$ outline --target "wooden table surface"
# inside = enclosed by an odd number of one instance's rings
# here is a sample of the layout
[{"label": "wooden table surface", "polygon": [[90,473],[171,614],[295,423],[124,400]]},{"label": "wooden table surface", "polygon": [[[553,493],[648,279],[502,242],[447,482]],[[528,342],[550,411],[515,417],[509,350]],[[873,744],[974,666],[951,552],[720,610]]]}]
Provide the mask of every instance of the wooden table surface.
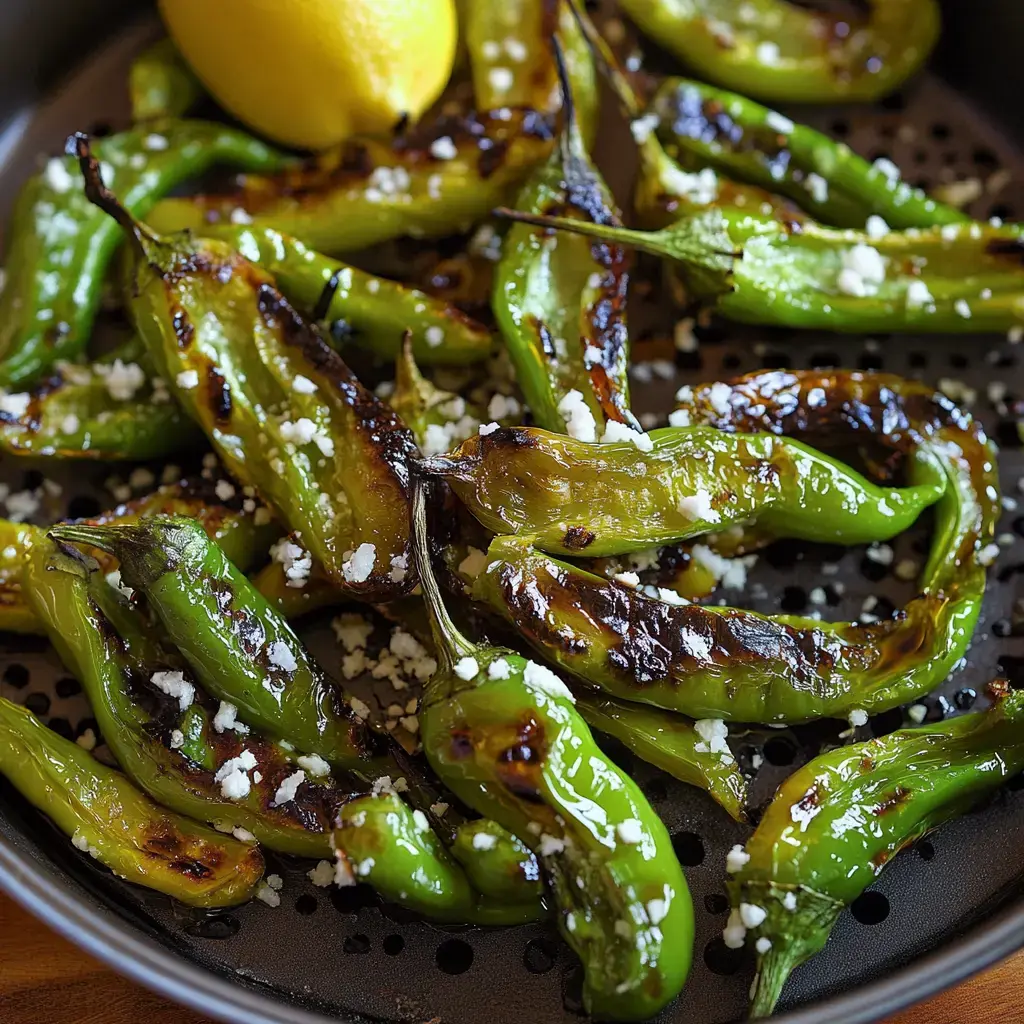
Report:
[{"label": "wooden table surface", "polygon": [[[0,894],[0,1023],[5,1024],[214,1024],[207,1019],[179,1007],[122,978],[47,929],[10,900]],[[1008,1024],[1022,1019],[1021,997],[1024,950],[992,970],[891,1020],[888,1024]]]}]

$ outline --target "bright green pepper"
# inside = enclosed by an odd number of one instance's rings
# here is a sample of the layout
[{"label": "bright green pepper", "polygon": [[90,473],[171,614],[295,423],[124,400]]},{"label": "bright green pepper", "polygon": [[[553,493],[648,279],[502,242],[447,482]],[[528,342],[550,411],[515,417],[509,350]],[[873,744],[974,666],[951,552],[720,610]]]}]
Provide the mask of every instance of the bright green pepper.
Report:
[{"label": "bright green pepper", "polygon": [[955,333],[1004,332],[1024,320],[1024,273],[1020,257],[1023,245],[1018,228],[971,224],[952,224],[921,230],[913,228],[876,237],[865,232],[826,228],[811,222],[732,207],[715,207],[683,218],[658,231],[643,232],[560,217],[540,217],[508,209],[496,212],[513,220],[633,246],[678,264],[693,296],[729,319],[750,323],[853,332],[932,332]]},{"label": "bright green pepper", "polygon": [[[463,7],[460,28],[470,54],[475,105],[478,110],[515,109],[524,108],[553,113],[559,99],[559,80],[550,42],[557,32],[563,49],[575,108],[579,117],[581,132],[588,148],[592,146],[597,129],[599,106],[597,81],[590,52],[573,18],[568,4],[560,0],[505,0],[501,4],[469,1]],[[508,72],[512,72],[511,83],[506,82]]]},{"label": "bright green pepper", "polygon": [[[305,779],[288,802],[277,804],[280,784],[301,768],[295,754],[263,738],[213,726],[214,716],[192,696],[200,697],[179,654],[154,636],[155,631],[80,557],[57,551],[46,541],[33,547],[26,568],[26,596],[67,668],[77,677],[87,694],[102,735],[124,772],[154,800],[178,813],[209,822],[228,832],[243,828],[271,850],[318,858],[330,855],[330,830],[340,795],[329,779]],[[169,682],[178,682],[177,699],[160,695],[153,676],[167,687]],[[145,709],[154,703],[158,709],[152,715]]]},{"label": "bright green pepper", "polygon": [[49,730],[28,710],[0,697],[0,772],[83,851],[88,853],[120,877],[198,907],[225,907],[249,900],[263,873],[263,859],[257,849],[161,808],[136,789],[123,775],[99,763],[79,745]]},{"label": "bright green pepper", "polygon": [[531,901],[517,904],[501,902],[474,891],[465,871],[452,857],[432,830],[425,814],[409,807],[392,792],[353,798],[341,807],[333,834],[334,843],[342,876],[352,885],[358,880],[366,881],[390,901],[436,921],[485,925],[511,925],[529,922],[541,916],[543,909],[539,896]]},{"label": "bright green pepper", "polygon": [[0,519],[0,630],[21,634],[38,634],[43,632],[42,626],[24,600],[23,583],[25,562],[32,545],[42,537],[43,531],[32,525]]},{"label": "bright green pepper", "polygon": [[707,742],[687,719],[658,709],[610,699],[582,695],[577,697],[577,710],[592,729],[614,737],[640,758],[687,784],[703,789],[737,821],[746,821],[745,803],[747,795],[747,784],[733,755],[725,751],[711,751]]},{"label": "bright green pepper", "polygon": [[[0,385],[8,387],[30,384],[61,359],[74,360],[84,352],[95,320],[107,271],[121,235],[116,224],[82,195],[73,159],[55,157],[23,187],[16,203],[9,236],[8,276],[0,301]],[[121,195],[127,208],[136,216],[144,216],[160,196],[214,164],[225,163],[252,170],[274,170],[286,163],[280,154],[244,133],[221,125],[197,121],[168,121],[158,126],[139,127],[98,141],[95,148],[105,181]]]},{"label": "bright green pepper", "polygon": [[693,937],[692,906],[683,876],[664,826],[634,783],[603,756],[575,708],[571,693],[553,673],[507,649],[474,645],[457,630],[445,609],[431,569],[425,515],[425,482],[419,478],[414,488],[414,516],[418,572],[431,615],[440,667],[427,684],[419,717],[424,749],[432,767],[461,801],[507,828],[536,853],[553,887],[562,935],[584,962],[584,1002],[592,1014],[607,1019],[644,1020],[677,995],[689,970]]},{"label": "bright green pepper", "polygon": [[392,143],[369,139],[348,141],[340,148],[273,177],[247,175],[242,186],[222,193],[162,200],[147,218],[154,229],[165,232],[186,229],[203,232],[210,224],[242,219],[258,228],[271,228],[298,239],[316,251],[335,254],[357,250],[400,236],[440,237],[469,229],[498,205],[509,200],[532,167],[549,153],[551,133],[546,117],[531,111],[501,111],[441,120],[422,136],[404,136]]},{"label": "bright green pepper", "polygon": [[[343,323],[349,332],[344,339],[388,359],[398,356],[405,331],[411,331],[415,358],[424,365],[458,365],[482,361],[492,354],[494,346],[491,331],[452,305],[392,281],[381,278],[316,253],[301,242],[273,230],[213,224],[206,231],[212,236],[228,242],[246,258],[266,269],[287,299],[306,314],[317,310],[316,318]],[[326,289],[331,298],[326,309],[318,307]]]},{"label": "bright green pepper", "polygon": [[451,453],[421,460],[422,470],[444,477],[473,514],[489,531],[527,536],[542,550],[569,555],[617,555],[724,529],[752,518],[777,536],[851,544],[890,539],[909,527],[945,491],[945,476],[935,454],[926,449],[918,453],[915,484],[904,489],[875,485],[856,471],[802,443],[765,434],[725,434],[708,426],[667,427],[649,433],[649,451],[627,443],[595,445],[527,427],[507,428],[472,437]]},{"label": "bright green pepper", "polygon": [[280,617],[196,522],[182,517],[152,517],[128,526],[63,525],[49,531],[54,538],[94,546],[113,554],[119,561],[122,583],[143,593],[176,648],[180,650],[209,694],[235,705],[248,725],[355,773],[369,769],[365,732],[285,621]]},{"label": "bright green pepper", "polygon": [[[625,310],[630,260],[619,246],[593,245],[585,239],[545,234],[518,223],[506,234],[495,276],[492,307],[525,397],[537,423],[559,433],[571,427],[577,435],[595,441],[608,420],[639,431],[641,427],[629,408],[628,345]],[[549,159],[531,176],[516,200],[517,207],[535,214],[567,212],[573,217],[600,224],[621,225],[612,195],[586,153],[571,103],[566,104],[562,138]]]},{"label": "bright green pepper", "polygon": [[818,11],[784,0],[621,0],[624,11],[647,34],[686,63],[700,77],[763,100],[821,103],[875,100],[897,88],[924,63],[938,38],[941,19],[937,0],[869,0],[870,15],[855,18]]},{"label": "bright green pepper", "polygon": [[993,708],[919,728],[901,730],[866,742],[831,750],[803,766],[783,783],[745,848],[732,854],[737,868],[728,883],[734,910],[724,934],[728,945],[741,946],[747,932],[758,941],[758,968],[752,992],[752,1018],[770,1015],[792,970],[821,950],[841,913],[876,877],[896,853],[944,821],[964,813],[1024,767],[1024,693],[999,690]]},{"label": "bright green pepper", "polygon": [[671,153],[695,171],[706,166],[716,168],[735,178],[788,197],[823,224],[861,229],[872,215],[881,217],[890,228],[926,227],[966,222],[971,219],[957,208],[938,202],[902,180],[895,165],[887,161],[868,162],[842,143],[740,95],[687,79],[669,79],[661,85],[650,106],[651,114],[658,119],[656,131]]},{"label": "bright green pepper", "polygon": [[500,537],[491,542],[486,569],[476,580],[473,593],[513,624],[521,636],[563,668],[615,698],[648,703],[700,719],[722,719],[779,724],[883,711],[924,695],[944,680],[966,651],[978,617],[985,584],[985,564],[1001,509],[994,452],[978,423],[923,385],[885,374],[770,372],[697,389],[688,409],[719,429],[799,432],[811,440],[878,441],[906,455],[928,450],[942,463],[948,486],[935,507],[935,531],[931,552],[920,579],[921,592],[899,616],[872,624],[830,624],[799,616],[766,616],[730,607],[683,605],[675,594],[661,601],[531,550],[529,538]]},{"label": "bright green pepper", "polygon": [[450,853],[462,867],[472,886],[480,893],[503,903],[515,905],[528,904],[544,897],[544,886],[536,857],[524,843],[492,820],[483,817],[459,825],[454,832],[450,846]]},{"label": "bright green pepper", "polygon": [[204,95],[204,89],[171,39],[163,38],[145,49],[132,63],[129,73],[129,90],[132,120],[135,124],[166,118],[182,117]]},{"label": "bright green pepper", "polygon": [[409,558],[408,487],[407,459],[415,449],[413,437],[388,407],[366,390],[313,326],[298,316],[273,285],[266,273],[220,241],[195,242],[187,235],[161,240],[136,223],[100,181],[86,141],[79,139],[80,158],[90,197],[123,226],[136,250],[135,291],[129,306],[138,331],[181,404],[206,432],[234,479],[256,488],[282,521],[294,532],[340,591],[368,600],[391,599],[411,589],[415,580],[404,568]]},{"label": "bright green pepper", "polygon": [[[0,414],[0,449],[11,455],[112,461],[156,459],[202,447],[202,434],[162,387],[154,387],[149,359],[140,340],[134,337],[88,367],[64,362],[27,392],[6,395]],[[123,391],[114,381],[126,371],[130,376],[130,385]]]}]

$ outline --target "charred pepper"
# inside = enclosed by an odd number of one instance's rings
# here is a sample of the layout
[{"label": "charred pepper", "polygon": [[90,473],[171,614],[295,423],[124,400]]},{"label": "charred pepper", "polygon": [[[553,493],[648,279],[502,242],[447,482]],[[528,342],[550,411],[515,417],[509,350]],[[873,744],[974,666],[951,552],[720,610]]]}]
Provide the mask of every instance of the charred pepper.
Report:
[{"label": "charred pepper", "polygon": [[129,305],[135,324],[174,395],[208,435],[234,479],[256,488],[284,524],[295,532],[338,589],[364,599],[390,599],[410,590],[407,458],[415,449],[413,438],[391,410],[366,389],[315,329],[291,308],[265,272],[220,241],[194,242],[188,234],[161,240],[133,220],[102,183],[85,137],[77,139],[89,196],[124,228],[135,250],[135,292]]},{"label": "charred pepper", "polygon": [[[82,195],[72,159],[56,156],[21,189],[10,226],[8,277],[0,301],[0,385],[8,387],[30,384],[61,359],[75,360],[85,351],[100,302],[102,287],[114,252],[122,237],[116,224]],[[96,152],[104,181],[121,195],[127,208],[136,216],[144,216],[160,196],[214,164],[226,163],[250,170],[273,170],[286,163],[282,156],[243,132],[221,125],[199,121],[167,121],[156,128],[146,125],[98,141]]]},{"label": "charred pepper", "polygon": [[924,63],[939,36],[940,18],[937,0],[870,0],[867,16],[853,17],[814,10],[786,0],[725,0],[622,0],[623,10],[643,31],[686,63],[699,77],[764,100],[818,103],[876,100],[895,89]]},{"label": "charred pepper", "polygon": [[126,880],[163,893],[193,906],[213,908],[239,904],[250,898],[263,873],[263,859],[257,849],[162,808],[136,789],[126,777],[100,763],[77,744],[44,727],[31,712],[0,697],[0,772],[36,807],[70,838],[74,845]]},{"label": "charred pepper", "polygon": [[980,609],[994,528],[1001,510],[993,449],[979,426],[953,404],[923,385],[885,374],[772,372],[741,378],[726,393],[699,388],[689,408],[716,429],[786,431],[817,440],[862,440],[869,436],[906,455],[929,450],[942,463],[948,486],[935,507],[935,530],[930,556],[920,578],[921,594],[894,618],[871,624],[829,624],[796,615],[765,616],[738,609],[689,605],[670,591],[660,600],[531,550],[529,538],[499,537],[491,543],[485,572],[478,577],[473,592],[512,623],[526,640],[562,667],[615,698],[649,703],[698,718],[778,723],[879,712],[917,698],[945,679],[967,649]]},{"label": "charred pepper", "polygon": [[285,621],[280,617],[195,521],[179,517],[152,517],[132,526],[63,525],[49,531],[54,538],[101,548],[118,558],[122,583],[143,593],[175,647],[181,652],[208,693],[235,706],[246,723],[275,738],[291,742],[304,753],[315,754],[340,767],[358,772],[369,769],[365,732]]},{"label": "charred pepper", "polygon": [[829,751],[800,768],[783,783],[746,846],[730,855],[734,871],[728,884],[734,909],[724,934],[728,945],[741,946],[747,933],[756,938],[758,965],[752,993],[752,1018],[770,1015],[792,970],[822,949],[840,914],[876,877],[896,853],[939,824],[966,811],[1024,767],[1024,692],[1011,693],[1003,686],[990,709],[927,726],[901,730],[870,741]]},{"label": "charred pepper", "polygon": [[[775,535],[815,541],[852,544],[889,539],[909,527],[946,490],[943,469],[930,449],[919,452],[913,485],[903,489],[873,484],[854,470],[800,442],[766,433],[728,434],[709,426],[680,426],[651,431],[646,450],[629,442],[595,445],[528,427],[505,428],[472,437],[451,453],[421,460],[422,470],[444,477],[478,520],[492,532],[527,537],[544,551],[597,557],[625,553],[729,528],[752,518]],[[730,393],[724,383],[716,395]]]},{"label": "charred pepper", "polygon": [[562,934],[584,963],[584,1001],[589,1011],[606,1019],[643,1020],[658,1011],[678,993],[689,969],[693,937],[692,906],[683,876],[663,823],[650,808],[637,786],[601,754],[573,703],[572,695],[555,674],[509,650],[473,644],[456,629],[444,606],[429,562],[424,479],[419,478],[414,488],[414,516],[418,570],[431,616],[440,665],[426,689],[419,718],[425,751],[433,769],[462,801],[507,828],[537,854],[553,888]]}]

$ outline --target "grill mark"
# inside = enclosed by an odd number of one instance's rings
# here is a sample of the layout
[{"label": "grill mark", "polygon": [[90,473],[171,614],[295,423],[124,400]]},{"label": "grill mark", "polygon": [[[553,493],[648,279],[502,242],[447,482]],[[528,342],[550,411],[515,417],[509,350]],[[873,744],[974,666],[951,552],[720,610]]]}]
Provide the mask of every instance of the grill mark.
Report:
[{"label": "grill mark", "polygon": [[195,329],[189,317],[180,306],[176,306],[173,310],[171,321],[178,348],[183,351],[189,349],[194,341]]},{"label": "grill mark", "polygon": [[596,538],[596,534],[582,526],[573,526],[567,530],[563,539],[563,545],[568,549],[582,551],[592,543]]},{"label": "grill mark", "polygon": [[215,422],[223,426],[230,422],[233,405],[231,390],[228,383],[218,367],[211,364],[206,368],[206,397]]}]

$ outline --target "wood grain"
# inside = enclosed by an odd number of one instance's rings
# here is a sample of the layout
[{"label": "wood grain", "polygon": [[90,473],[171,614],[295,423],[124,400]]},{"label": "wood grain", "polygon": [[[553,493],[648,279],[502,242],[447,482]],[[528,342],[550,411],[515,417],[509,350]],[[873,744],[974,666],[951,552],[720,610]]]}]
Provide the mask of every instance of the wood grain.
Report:
[{"label": "wood grain", "polygon": [[[47,929],[10,900],[0,894],[0,1023],[5,1024],[202,1024],[214,1024],[208,1019],[177,1007],[114,973]],[[1024,950],[988,972],[901,1015],[886,1024],[1001,1024],[1020,1020],[1024,977]]]}]

